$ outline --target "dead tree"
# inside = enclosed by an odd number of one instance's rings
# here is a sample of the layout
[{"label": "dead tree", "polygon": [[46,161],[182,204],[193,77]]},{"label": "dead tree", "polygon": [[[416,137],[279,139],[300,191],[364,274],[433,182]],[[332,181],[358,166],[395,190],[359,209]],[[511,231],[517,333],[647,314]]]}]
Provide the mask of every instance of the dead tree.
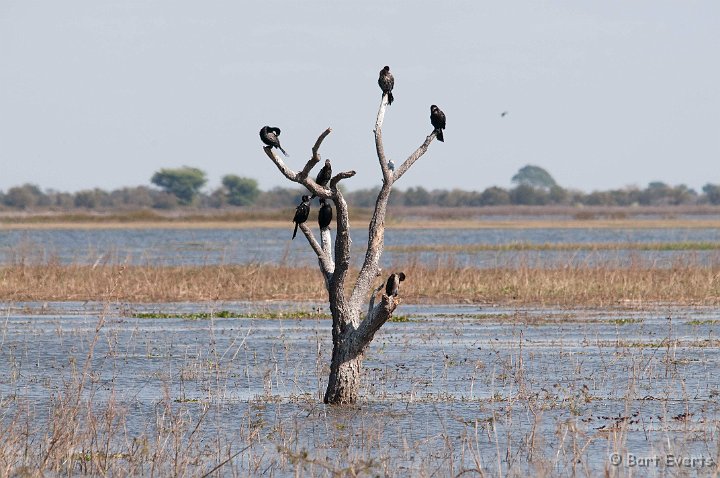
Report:
[{"label": "dead tree", "polygon": [[[374,289],[373,285],[381,274],[378,264],[383,251],[386,209],[392,187],[427,150],[436,135],[435,131],[425,138],[424,143],[403,162],[394,172],[389,169],[383,147],[382,128],[389,97],[384,93],[378,112],[374,131],[376,150],[383,181],[370,222],[367,252],[351,293],[346,295],[345,286],[349,274],[351,240],[347,204],[338,186],[339,181],[355,176],[355,171],[340,172],[332,177],[328,187],[319,186],[308,174],[320,160],[319,150],[323,141],[331,132],[330,128],[321,133],[312,149],[312,156],[301,171],[296,172],[288,168],[272,147],[264,147],[264,151],[286,178],[304,186],[318,197],[333,200],[336,212],[336,238],[333,251],[330,229],[321,230],[320,244],[306,222],[299,226],[318,258],[320,268],[325,280],[332,317],[332,336],[333,346],[330,375],[323,402],[330,404],[350,404],[356,402],[358,397],[364,352],[381,326],[389,319],[401,301],[396,297],[389,297],[383,293],[381,301],[375,305],[375,296],[383,286]],[[369,300],[365,315],[363,304]]]}]

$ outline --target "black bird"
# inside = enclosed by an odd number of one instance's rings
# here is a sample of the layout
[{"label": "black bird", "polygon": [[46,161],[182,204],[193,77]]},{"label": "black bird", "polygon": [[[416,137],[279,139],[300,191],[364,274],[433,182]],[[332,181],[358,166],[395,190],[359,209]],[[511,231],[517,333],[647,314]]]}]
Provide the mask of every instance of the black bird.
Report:
[{"label": "black bird", "polygon": [[296,236],[297,230],[299,225],[305,222],[308,218],[310,210],[310,199],[308,195],[303,195],[301,204],[296,207],[296,211],[293,220],[295,224],[294,232],[292,238],[293,240]]},{"label": "black bird", "polygon": [[508,111],[503,111],[500,116],[501,116],[501,118],[506,116],[508,115]]},{"label": "black bird", "polygon": [[[318,174],[316,178],[316,182],[319,186],[326,187],[330,181],[332,176],[332,169],[331,164],[329,159],[325,159],[325,165],[321,169]],[[313,194],[310,199],[316,198],[316,194]]]},{"label": "black bird", "polygon": [[386,294],[388,297],[392,295],[394,297],[398,295],[400,282],[405,281],[405,275],[403,272],[391,274],[387,281],[386,286]]},{"label": "black bird", "polygon": [[264,126],[259,133],[261,140],[266,145],[280,149],[285,156],[289,156],[281,146],[278,137],[282,131],[278,127]]},{"label": "black bird", "polygon": [[446,126],[446,117],[444,113],[435,105],[431,105],[431,113],[430,117],[432,125],[435,129],[437,139],[441,142],[444,142],[443,130]]},{"label": "black bird", "polygon": [[383,92],[383,94],[388,93],[388,104],[390,105],[393,103],[394,99],[392,92],[392,90],[394,87],[394,78],[390,70],[389,66],[386,66],[380,71],[379,76],[378,83]]},{"label": "black bird", "polygon": [[333,216],[333,211],[331,205],[326,203],[326,201],[324,198],[320,198],[320,208],[318,214],[318,223],[321,231],[327,228],[330,224],[332,220]]}]

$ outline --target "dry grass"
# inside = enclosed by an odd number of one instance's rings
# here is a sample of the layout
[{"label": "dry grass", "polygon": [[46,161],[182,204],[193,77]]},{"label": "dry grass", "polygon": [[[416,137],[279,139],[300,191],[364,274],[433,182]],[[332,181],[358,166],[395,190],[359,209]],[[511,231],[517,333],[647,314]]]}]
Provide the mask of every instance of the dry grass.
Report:
[{"label": "dry grass", "polygon": [[[596,266],[575,266],[552,268],[521,267],[485,269],[447,265],[432,267],[416,263],[404,268],[409,279],[403,284],[402,297],[406,302],[463,303],[506,303],[532,305],[606,305],[627,303],[660,302],[713,305],[720,303],[720,267],[680,263],[670,268],[657,268],[641,265],[628,267]],[[325,301],[326,295],[320,273],[316,267],[295,268],[273,265],[202,266],[162,267],[110,265],[96,267],[81,265],[62,265],[52,262],[37,265],[17,264],[0,268],[0,299],[7,301],[46,301],[119,300],[137,302],[153,302],[241,300]]]},{"label": "dry grass", "polygon": [[404,289],[409,301],[454,302],[482,302],[539,305],[584,306],[588,305],[603,306],[618,304],[653,302],[666,302],[689,305],[694,304],[720,304],[720,268],[682,266],[665,269],[638,267],[622,268],[584,267],[544,268],[517,268],[480,269],[462,268],[455,269],[414,267],[409,272],[410,280]]},{"label": "dry grass", "polygon": [[687,241],[685,242],[636,242],[620,243],[616,242],[600,243],[542,243],[516,242],[496,244],[417,244],[402,246],[387,246],[387,250],[399,252],[422,252],[429,251],[443,253],[465,252],[467,253],[485,251],[578,251],[582,250],[593,251],[616,251],[631,250],[654,251],[707,251],[720,249],[720,242],[709,242]]}]

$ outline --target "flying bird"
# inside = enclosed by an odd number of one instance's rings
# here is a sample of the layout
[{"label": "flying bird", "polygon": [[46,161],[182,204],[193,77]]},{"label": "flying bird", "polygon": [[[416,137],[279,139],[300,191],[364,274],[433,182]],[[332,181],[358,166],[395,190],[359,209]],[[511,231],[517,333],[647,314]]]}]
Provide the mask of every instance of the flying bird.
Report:
[{"label": "flying bird", "polygon": [[[332,169],[331,164],[329,159],[326,159],[324,165],[319,172],[316,178],[316,182],[319,186],[326,187],[330,181],[332,176]],[[311,199],[315,198],[317,194],[312,194]]]},{"label": "flying bird", "polygon": [[261,129],[259,134],[262,142],[268,146],[273,147],[280,149],[285,156],[289,156],[286,152],[281,146],[278,138],[281,132],[280,128],[268,126],[265,126]]},{"label": "flying bird", "polygon": [[504,111],[500,114],[501,118],[506,116],[508,115],[508,111]]},{"label": "flying bird", "polygon": [[398,273],[391,274],[387,281],[385,289],[387,297],[392,296],[396,297],[398,295],[400,282],[405,281],[405,275],[402,271]]},{"label": "flying bird", "polygon": [[293,221],[295,224],[294,232],[292,238],[293,240],[296,236],[297,230],[299,225],[305,222],[308,218],[310,210],[310,197],[306,195],[303,195],[301,204],[297,205]]},{"label": "flying bird", "polygon": [[324,198],[320,198],[320,208],[318,214],[318,223],[321,231],[327,228],[330,224],[332,220],[333,216],[333,211],[331,205],[326,203],[326,201]]},{"label": "flying bird", "polygon": [[444,142],[443,130],[446,126],[446,117],[444,113],[435,105],[431,105],[431,113],[430,117],[432,125],[435,129],[437,139],[441,142]]},{"label": "flying bird", "polygon": [[386,66],[380,71],[379,76],[378,83],[383,93],[388,95],[388,104],[390,105],[393,103],[394,99],[392,92],[392,90],[394,87],[394,78],[390,70],[389,66]]}]

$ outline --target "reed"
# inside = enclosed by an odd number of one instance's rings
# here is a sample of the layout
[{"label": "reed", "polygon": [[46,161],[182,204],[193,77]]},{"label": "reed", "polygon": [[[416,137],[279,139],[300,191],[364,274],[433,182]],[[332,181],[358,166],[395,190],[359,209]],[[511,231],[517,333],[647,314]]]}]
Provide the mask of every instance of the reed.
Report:
[{"label": "reed", "polygon": [[[720,303],[720,266],[697,264],[689,260],[676,262],[668,267],[657,267],[639,262],[628,267],[608,265],[585,265],[547,268],[522,265],[516,268],[503,267],[486,269],[454,265],[450,262],[429,267],[416,261],[402,267],[409,279],[403,284],[401,295],[404,301],[412,303],[486,303],[575,306],[655,302],[714,305]],[[63,265],[53,260],[38,264],[14,264],[0,267],[0,299],[4,301],[91,301],[118,300],[136,302],[160,302],[238,300],[324,301],[327,297],[318,268],[263,264],[204,266],[185,266]]]}]

